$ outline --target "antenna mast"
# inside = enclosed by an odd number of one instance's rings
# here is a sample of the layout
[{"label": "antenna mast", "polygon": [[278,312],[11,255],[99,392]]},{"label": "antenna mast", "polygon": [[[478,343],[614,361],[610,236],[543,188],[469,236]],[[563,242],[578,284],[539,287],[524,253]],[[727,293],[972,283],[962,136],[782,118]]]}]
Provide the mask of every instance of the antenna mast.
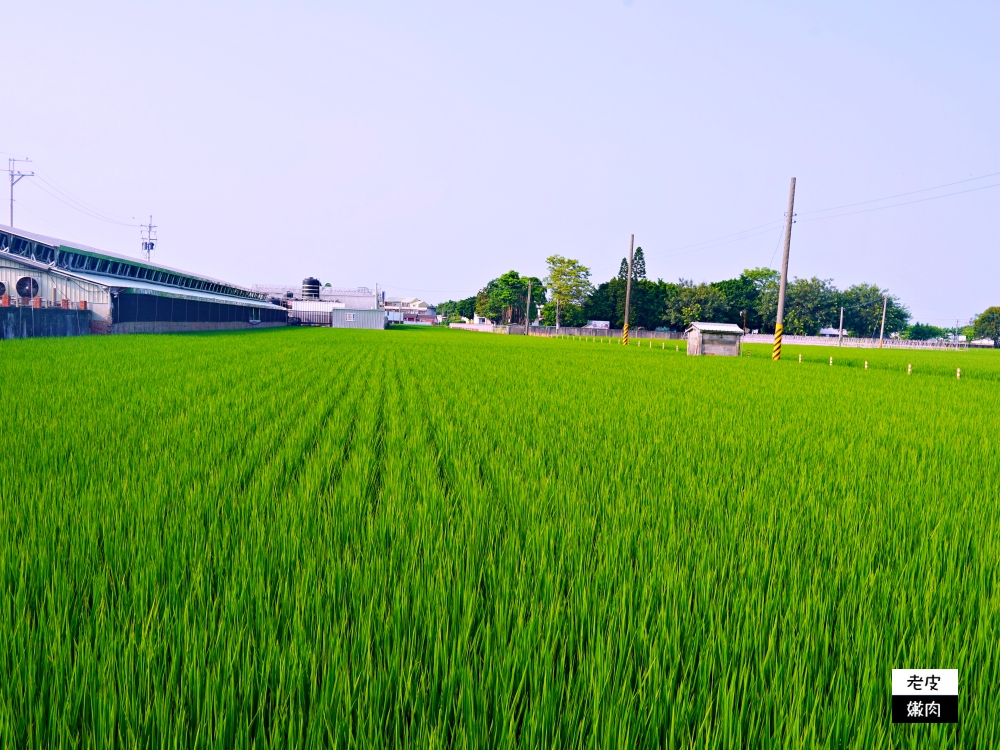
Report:
[{"label": "antenna mast", "polygon": [[155,249],[155,245],[157,240],[156,233],[157,227],[152,224],[152,216],[150,216],[148,225],[141,225],[142,247],[142,256],[147,262],[151,261],[152,254]]}]

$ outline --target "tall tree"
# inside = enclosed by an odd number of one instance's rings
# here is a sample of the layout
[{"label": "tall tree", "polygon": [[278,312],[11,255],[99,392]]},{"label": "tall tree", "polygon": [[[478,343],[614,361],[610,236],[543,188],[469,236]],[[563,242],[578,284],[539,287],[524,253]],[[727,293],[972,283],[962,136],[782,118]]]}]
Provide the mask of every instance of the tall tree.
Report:
[{"label": "tall tree", "polygon": [[552,255],[547,258],[548,272],[545,282],[549,289],[551,298],[556,306],[556,326],[560,324],[560,308],[569,305],[582,306],[594,289],[589,280],[590,270],[575,259],[566,258],[560,255]]},{"label": "tall tree", "polygon": [[818,335],[821,328],[837,326],[838,321],[839,293],[830,278],[825,280],[813,277],[809,279],[795,279],[786,289],[786,302],[785,331],[792,335]]},{"label": "tall tree", "polygon": [[633,282],[646,280],[646,268],[643,250],[641,246],[636,248],[633,259],[632,276]]},{"label": "tall tree", "polygon": [[[845,308],[844,327],[854,336],[865,338],[873,338],[879,335],[881,325],[884,294],[888,294],[888,290],[881,289],[876,285],[863,283],[854,285],[843,291],[840,296],[840,304]],[[898,298],[889,294],[886,310],[886,321],[885,328],[886,334],[905,331],[910,317],[909,310],[899,302]]]},{"label": "tall tree", "polygon": [[545,289],[540,280],[534,277],[524,277],[512,270],[491,281],[476,295],[475,314],[502,324],[523,324],[527,303],[527,287],[530,279],[532,288],[532,306],[531,314],[534,315],[537,303],[544,300]]},{"label": "tall tree", "polygon": [[982,313],[976,316],[974,323],[974,335],[976,339],[989,339],[993,341],[995,346],[1000,340],[1000,306],[991,306]]},{"label": "tall tree", "polygon": [[624,301],[625,289],[624,280],[615,277],[610,280],[599,285],[588,298],[583,307],[584,316],[588,320],[602,320],[609,321],[612,328],[621,328],[621,316],[618,311],[619,307],[624,311]]},{"label": "tall tree", "polygon": [[705,283],[696,284],[682,278],[666,301],[666,320],[674,327],[685,328],[691,323],[696,321],[715,322],[727,310],[727,302],[721,291],[712,285]]},{"label": "tall tree", "polygon": [[[632,276],[633,283],[639,280],[646,280],[646,269],[643,249],[639,246],[633,253]],[[628,273],[628,261],[627,257],[623,257],[620,266],[617,278],[624,282]]]}]

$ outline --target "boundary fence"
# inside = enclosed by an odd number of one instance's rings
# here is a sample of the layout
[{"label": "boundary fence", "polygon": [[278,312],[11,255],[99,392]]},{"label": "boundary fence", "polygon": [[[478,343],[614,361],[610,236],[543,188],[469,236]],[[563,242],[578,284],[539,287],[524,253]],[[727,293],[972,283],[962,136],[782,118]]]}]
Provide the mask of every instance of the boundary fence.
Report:
[{"label": "boundary fence", "polygon": [[[622,334],[622,329],[602,329],[575,327],[567,327],[531,326],[528,335],[546,337],[569,336],[621,338]],[[500,326],[481,324],[451,324],[450,327],[456,329],[514,335],[525,335],[525,326],[511,325]],[[629,339],[655,339],[682,340],[686,338],[684,332],[639,330],[629,329]]]},{"label": "boundary fence", "polygon": [[[958,350],[969,349],[968,342],[919,341],[887,338],[882,340],[881,348],[904,349]],[[783,345],[810,345],[832,347],[838,346],[838,337],[783,335]],[[879,338],[866,338],[844,337],[840,342],[839,346],[851,348],[880,348]],[[743,343],[760,344],[773,344],[774,336],[770,334],[747,334],[742,337]]]},{"label": "boundary fence", "polygon": [[[878,338],[845,337],[838,343],[838,337],[785,335],[782,342],[787,345],[801,345],[855,348],[880,348]],[[572,327],[531,326],[528,335],[545,337],[570,336],[622,338],[622,329],[600,329]],[[948,350],[966,350],[970,348],[968,342],[918,341],[886,338],[882,340],[882,349]],[[524,335],[524,325],[450,324],[451,328],[474,331],[513,335]],[[682,331],[629,330],[629,339],[651,339],[684,340],[687,335]],[[759,344],[773,344],[773,334],[747,334],[742,337],[742,343]]]}]

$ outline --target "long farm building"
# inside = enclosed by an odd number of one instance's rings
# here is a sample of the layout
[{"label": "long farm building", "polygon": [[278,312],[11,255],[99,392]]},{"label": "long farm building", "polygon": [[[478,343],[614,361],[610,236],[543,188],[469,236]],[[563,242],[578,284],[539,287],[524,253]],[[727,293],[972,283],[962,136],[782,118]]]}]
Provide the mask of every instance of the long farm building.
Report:
[{"label": "long farm building", "polygon": [[71,335],[91,333],[151,333],[280,326],[287,324],[287,309],[268,301],[266,294],[215,279],[0,225],[0,338]]}]

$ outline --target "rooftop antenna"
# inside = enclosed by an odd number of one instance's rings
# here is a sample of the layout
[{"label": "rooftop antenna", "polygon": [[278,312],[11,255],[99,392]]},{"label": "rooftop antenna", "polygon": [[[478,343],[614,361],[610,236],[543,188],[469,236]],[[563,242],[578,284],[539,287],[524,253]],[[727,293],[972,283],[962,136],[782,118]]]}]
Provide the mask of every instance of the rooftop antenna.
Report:
[{"label": "rooftop antenna", "polygon": [[141,225],[142,247],[142,256],[146,262],[150,262],[152,254],[155,249],[155,245],[157,240],[156,231],[157,227],[152,224],[152,216],[150,216],[148,225]]},{"label": "rooftop antenna", "polygon": [[30,163],[31,160],[27,158],[21,159],[9,158],[9,166],[8,170],[10,178],[10,206],[9,225],[13,228],[14,224],[13,215],[14,199],[13,194],[14,186],[24,177],[33,177],[35,172],[23,172],[15,170],[15,164],[19,162]]}]

